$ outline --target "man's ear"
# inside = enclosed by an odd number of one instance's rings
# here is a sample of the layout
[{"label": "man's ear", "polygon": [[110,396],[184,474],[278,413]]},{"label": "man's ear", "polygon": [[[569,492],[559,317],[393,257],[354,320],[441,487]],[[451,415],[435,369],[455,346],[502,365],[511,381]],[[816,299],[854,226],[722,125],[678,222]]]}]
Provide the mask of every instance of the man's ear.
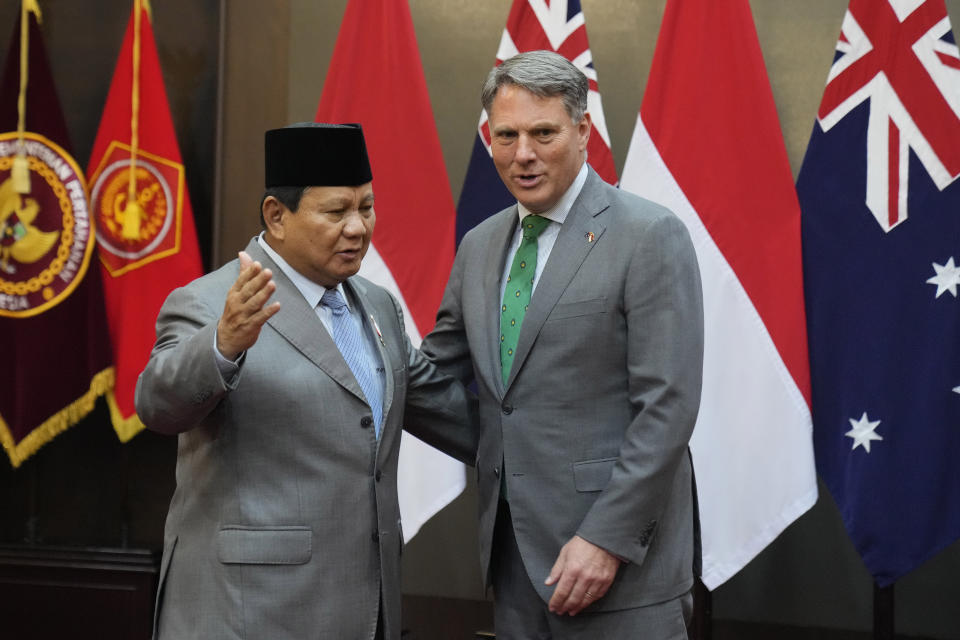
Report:
[{"label": "man's ear", "polygon": [[592,121],[589,113],[584,113],[583,117],[577,125],[577,130],[580,141],[580,150],[582,151],[586,150],[592,127]]},{"label": "man's ear", "polygon": [[267,233],[271,236],[279,240],[283,240],[285,236],[285,226],[283,223],[283,218],[287,210],[274,196],[267,196],[262,203],[261,210]]}]

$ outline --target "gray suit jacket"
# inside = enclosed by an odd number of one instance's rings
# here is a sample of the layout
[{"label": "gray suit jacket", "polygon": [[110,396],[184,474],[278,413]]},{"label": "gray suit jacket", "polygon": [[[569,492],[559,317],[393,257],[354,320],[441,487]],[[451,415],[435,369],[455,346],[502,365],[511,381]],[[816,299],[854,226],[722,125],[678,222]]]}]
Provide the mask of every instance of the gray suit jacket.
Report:
[{"label": "gray suit jacket", "polygon": [[282,309],[266,323],[255,345],[247,351],[238,377],[225,385],[214,361],[214,333],[228,290],[240,272],[237,260],[170,294],[158,317],[156,346],[137,386],[136,406],[146,427],[164,433],[179,433],[176,488],[166,522],[157,618],[160,637],[177,640],[196,638],[302,639],[307,638],[372,639],[381,603],[387,640],[400,638],[400,559],[402,540],[397,493],[397,467],[401,425],[463,459],[474,460],[475,442],[452,439],[467,433],[468,398],[460,382],[442,374],[410,346],[399,306],[385,290],[357,276],[344,283],[353,304],[377,321],[384,340],[373,339],[386,370],[383,429],[378,442],[358,383],[313,309],[254,239],[245,250],[255,259],[272,268],[277,288],[272,299],[282,302]]},{"label": "gray suit jacket", "polygon": [[500,281],[517,217],[516,205],[490,217],[466,235],[460,246],[434,329],[420,348],[437,365],[464,380],[476,379],[480,401],[481,430],[477,462],[482,570],[489,583],[490,553],[503,464],[516,538],[529,578],[546,602],[554,589],[542,585],[562,547],[575,533],[627,560],[607,595],[587,610],[609,610],[644,605],[675,597],[692,587],[697,514],[688,445],[699,407],[703,335],[702,298],[697,260],[685,226],[669,210],[607,185],[590,168],[588,178],[558,236],[523,321],[513,369],[506,384],[502,381],[499,352]]}]

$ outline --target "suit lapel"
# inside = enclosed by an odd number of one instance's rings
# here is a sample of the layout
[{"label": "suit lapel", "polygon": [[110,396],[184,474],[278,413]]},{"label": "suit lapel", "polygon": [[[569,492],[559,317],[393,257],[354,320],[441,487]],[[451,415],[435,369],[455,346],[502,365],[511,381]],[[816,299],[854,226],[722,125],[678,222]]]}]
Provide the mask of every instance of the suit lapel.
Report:
[{"label": "suit lapel", "polygon": [[515,205],[497,215],[500,219],[496,222],[486,245],[482,296],[482,300],[486,301],[485,307],[488,311],[483,315],[487,322],[481,334],[488,337],[488,344],[484,346],[488,352],[487,362],[492,363],[490,374],[502,396],[504,389],[500,364],[500,323],[502,302],[500,288],[504,266],[518,220],[517,206]]},{"label": "suit lapel", "polygon": [[251,257],[265,266],[269,266],[273,272],[273,279],[277,287],[270,300],[281,302],[281,309],[267,321],[269,325],[312,362],[348,391],[362,400],[364,396],[354,376],[333,340],[314,310],[310,308],[303,296],[295,286],[259,245],[255,238],[248,246],[246,250]]},{"label": "suit lapel", "polygon": [[588,167],[588,177],[561,229],[535,289],[521,327],[514,364],[505,388],[509,388],[530,351],[546,319],[588,255],[604,232],[606,226],[596,217],[609,207],[609,202],[603,193],[603,182],[592,169]]}]

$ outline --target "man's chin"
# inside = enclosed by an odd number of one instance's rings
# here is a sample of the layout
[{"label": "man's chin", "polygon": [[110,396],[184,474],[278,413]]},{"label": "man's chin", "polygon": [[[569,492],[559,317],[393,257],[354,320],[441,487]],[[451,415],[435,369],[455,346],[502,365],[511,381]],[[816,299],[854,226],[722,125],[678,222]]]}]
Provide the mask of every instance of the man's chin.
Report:
[{"label": "man's chin", "polygon": [[549,209],[553,205],[547,202],[549,198],[549,194],[545,193],[540,184],[536,188],[526,189],[516,188],[511,191],[516,200],[532,213],[541,213]]},{"label": "man's chin", "polygon": [[540,214],[549,209],[551,205],[547,204],[542,199],[522,199],[518,198],[518,202],[524,206],[531,214]]}]

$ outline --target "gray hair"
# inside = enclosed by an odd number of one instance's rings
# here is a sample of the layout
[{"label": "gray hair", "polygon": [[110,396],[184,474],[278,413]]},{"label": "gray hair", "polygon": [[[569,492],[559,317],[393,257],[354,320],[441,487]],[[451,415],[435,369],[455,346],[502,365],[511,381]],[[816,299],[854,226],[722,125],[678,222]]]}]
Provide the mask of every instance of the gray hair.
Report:
[{"label": "gray hair", "polygon": [[492,69],[488,74],[481,93],[482,105],[489,115],[496,94],[501,87],[508,84],[518,86],[540,97],[561,97],[566,111],[575,124],[582,119],[587,109],[587,98],[589,86],[586,76],[575,66],[564,57],[551,51],[540,50],[521,53],[510,58]]}]

